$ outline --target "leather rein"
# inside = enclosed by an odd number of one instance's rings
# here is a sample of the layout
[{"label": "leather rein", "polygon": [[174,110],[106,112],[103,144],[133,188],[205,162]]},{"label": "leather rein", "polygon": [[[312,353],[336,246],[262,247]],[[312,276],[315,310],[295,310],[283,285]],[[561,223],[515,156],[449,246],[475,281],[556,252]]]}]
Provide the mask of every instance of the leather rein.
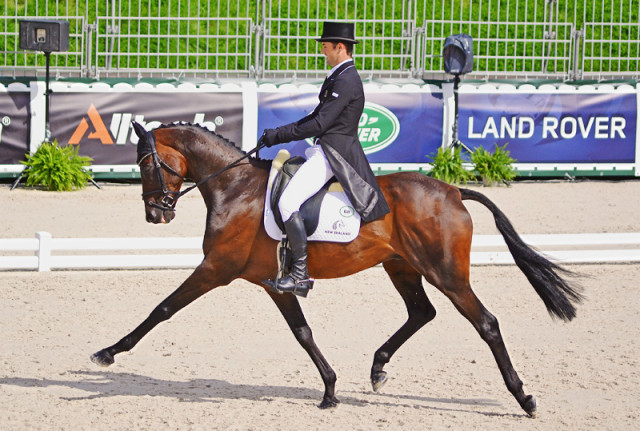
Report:
[{"label": "leather rein", "polygon": [[[256,147],[238,159],[221,169],[213,173],[196,183],[183,190],[169,190],[166,185],[162,171],[163,169],[178,177],[184,182],[189,179],[182,175],[161,159],[156,150],[155,139],[150,139],[149,142],[151,148],[151,152],[142,157],[138,163],[139,167],[147,157],[151,156],[161,187],[162,188],[142,193],[142,198],[149,206],[165,211],[175,211],[175,207],[179,198],[208,181],[213,178],[236,166],[243,160],[247,158],[265,146],[261,136]],[[163,195],[159,203],[149,200],[145,200],[146,196],[159,193],[160,191]]]}]

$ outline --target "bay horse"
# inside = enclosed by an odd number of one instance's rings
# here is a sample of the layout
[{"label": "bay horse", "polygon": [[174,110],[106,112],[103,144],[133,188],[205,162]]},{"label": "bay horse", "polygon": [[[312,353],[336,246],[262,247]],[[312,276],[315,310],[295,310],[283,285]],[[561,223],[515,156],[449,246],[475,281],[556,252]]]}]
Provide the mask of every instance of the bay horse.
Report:
[{"label": "bay horse", "polygon": [[[379,390],[388,379],[384,368],[398,349],[416,332],[435,317],[436,311],[423,289],[422,278],[442,292],[473,326],[491,350],[507,387],[525,412],[533,418],[536,410],[535,398],[523,392],[523,384],[512,364],[501,335],[497,319],[484,307],[471,288],[469,278],[473,223],[462,201],[472,199],[489,209],[516,263],[539,295],[551,316],[568,321],[576,316],[575,305],[583,299],[580,289],[567,282],[566,276],[572,274],[536,252],[523,242],[501,210],[481,193],[447,184],[420,173],[402,172],[376,177],[392,211],[384,217],[362,225],[358,237],[350,243],[311,242],[308,247],[309,273],[317,279],[345,277],[381,263],[407,307],[408,319],[374,354],[370,377],[374,392]],[[263,224],[264,199],[271,161],[249,156],[223,137],[199,126],[187,124],[162,125],[149,133],[135,122],[134,129],[139,137],[138,152],[146,220],[151,223],[169,223],[174,217],[177,198],[197,186],[207,207],[206,227],[203,243],[204,259],[178,288],[157,306],[141,324],[118,342],[91,355],[92,361],[102,366],[113,365],[115,355],[130,350],[152,329],[207,292],[240,278],[262,287],[275,303],[300,345],[306,350],[319,372],[324,384],[324,394],[319,408],[335,407],[339,401],[335,395],[336,374],[317,346],[295,295],[272,293],[261,281],[272,278],[278,270],[276,251],[277,241],[268,237]],[[187,178],[195,183],[185,191],[180,189]]]}]

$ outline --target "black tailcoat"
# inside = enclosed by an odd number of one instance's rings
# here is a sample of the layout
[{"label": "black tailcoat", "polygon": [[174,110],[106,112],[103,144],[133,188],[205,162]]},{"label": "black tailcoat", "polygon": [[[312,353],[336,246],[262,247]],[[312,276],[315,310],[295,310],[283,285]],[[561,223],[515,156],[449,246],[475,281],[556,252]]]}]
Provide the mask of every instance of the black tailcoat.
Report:
[{"label": "black tailcoat", "polygon": [[345,190],[352,203],[365,222],[371,221],[381,217],[391,211],[382,193],[358,139],[358,124],[364,108],[364,92],[361,79],[352,61],[347,61],[326,79],[320,91],[319,103],[312,113],[298,121],[278,128],[277,138],[282,143],[314,137],[322,148],[336,177]]}]

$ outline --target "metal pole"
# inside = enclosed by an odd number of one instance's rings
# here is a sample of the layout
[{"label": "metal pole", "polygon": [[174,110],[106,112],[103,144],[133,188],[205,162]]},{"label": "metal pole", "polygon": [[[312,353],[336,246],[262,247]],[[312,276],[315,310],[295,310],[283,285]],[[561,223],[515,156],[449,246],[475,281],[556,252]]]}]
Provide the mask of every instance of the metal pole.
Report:
[{"label": "metal pole", "polygon": [[23,177],[25,173],[27,168],[25,167],[14,182],[12,184],[10,188],[10,191],[14,190],[19,183]]},{"label": "metal pole", "polygon": [[51,52],[45,52],[46,64],[46,80],[45,103],[45,142],[51,142],[51,133],[49,120],[50,92],[49,81],[50,83],[50,56]]},{"label": "metal pole", "polygon": [[458,88],[460,80],[459,74],[455,74],[454,77],[454,123],[452,129],[453,134],[452,141],[452,145],[455,149],[455,147],[459,146],[466,150],[470,154],[474,152],[466,145],[458,139],[458,116],[459,118],[458,109]]}]

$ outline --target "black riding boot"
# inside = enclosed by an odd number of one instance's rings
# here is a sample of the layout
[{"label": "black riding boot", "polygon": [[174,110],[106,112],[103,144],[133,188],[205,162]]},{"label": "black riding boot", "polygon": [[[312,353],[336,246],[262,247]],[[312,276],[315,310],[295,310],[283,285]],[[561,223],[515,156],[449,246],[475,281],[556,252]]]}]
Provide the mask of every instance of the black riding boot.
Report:
[{"label": "black riding boot", "polygon": [[290,219],[284,222],[285,229],[289,242],[292,255],[292,267],[290,273],[278,280],[277,289],[283,292],[292,292],[300,296],[306,297],[308,292],[313,286],[313,279],[309,279],[307,264],[307,238],[305,229],[303,219],[300,213],[297,211],[291,215]]}]

